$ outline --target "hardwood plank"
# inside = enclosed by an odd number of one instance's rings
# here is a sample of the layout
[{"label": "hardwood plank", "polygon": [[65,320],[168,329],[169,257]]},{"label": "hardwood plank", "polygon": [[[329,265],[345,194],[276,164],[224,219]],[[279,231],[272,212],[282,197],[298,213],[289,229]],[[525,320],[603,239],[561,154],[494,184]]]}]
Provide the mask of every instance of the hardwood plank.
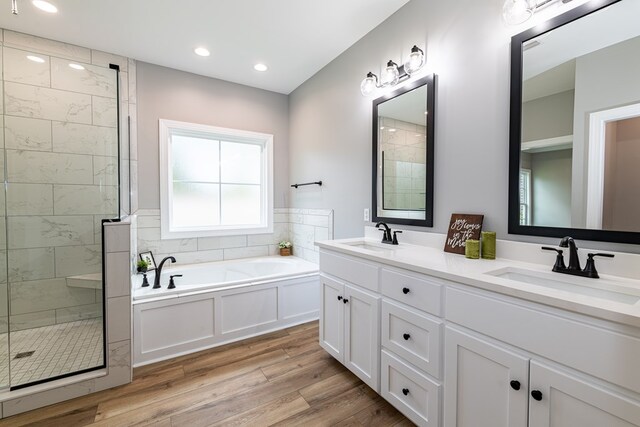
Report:
[{"label": "hardwood plank", "polygon": [[278,423],[273,426],[301,426],[305,425],[322,426],[328,426],[339,422],[347,418],[352,414],[358,412],[374,403],[380,398],[374,391],[364,384],[362,384],[345,392],[323,401]]},{"label": "hardwood plank", "polygon": [[294,392],[269,402],[265,404],[231,417],[222,420],[211,425],[214,426],[223,426],[227,427],[234,426],[268,426],[285,419],[309,408],[309,406],[299,393]]},{"label": "hardwood plank", "polygon": [[408,419],[405,418],[405,419],[393,425],[393,427],[415,427],[415,424]]},{"label": "hardwood plank", "polygon": [[213,404],[208,404],[172,417],[172,421],[175,425],[204,426],[248,410],[311,384],[345,369],[342,365],[333,361],[321,360],[310,365],[303,370],[284,375],[255,387],[250,391],[236,394]]},{"label": "hardwood plank", "polygon": [[292,357],[278,363],[262,368],[262,371],[269,381],[279,376],[304,369],[312,363],[321,360],[328,360],[332,357],[323,350],[321,351],[317,351],[297,357]]},{"label": "hardwood plank", "polygon": [[197,374],[186,376],[178,380],[145,389],[134,395],[115,398],[99,404],[95,420],[103,420],[123,413],[174,397],[182,393],[199,392],[203,388],[208,388],[234,377],[258,370],[262,367],[289,358],[283,350],[279,349],[270,352],[229,364],[207,371],[201,371]]},{"label": "hardwood plank", "polygon": [[389,403],[381,398],[373,404],[354,415],[354,416],[362,425],[372,427],[382,427],[393,426],[397,423],[407,419]]},{"label": "hardwood plank", "polygon": [[234,395],[235,393],[248,391],[268,381],[258,368],[254,371],[240,376],[233,377],[224,381],[215,383],[208,386],[199,388],[194,392],[188,392],[175,395],[168,395],[165,399],[146,405],[133,407],[129,410],[96,422],[91,426],[116,426],[120,427],[141,425],[162,420],[178,413],[207,404],[214,405],[218,401]]},{"label": "hardwood plank", "polygon": [[311,406],[315,405],[324,400],[332,398],[337,395],[345,392],[357,386],[362,383],[360,379],[345,369],[345,370],[333,376],[305,387],[300,390],[300,393]]},{"label": "hardwood plank", "polygon": [[135,369],[133,383],[11,417],[0,421],[0,426],[82,426],[87,425],[110,426],[153,425],[159,427],[212,425],[247,425],[256,426],[297,424],[355,426],[413,426],[410,422],[322,349],[318,345],[318,322],[314,321],[289,329]]}]

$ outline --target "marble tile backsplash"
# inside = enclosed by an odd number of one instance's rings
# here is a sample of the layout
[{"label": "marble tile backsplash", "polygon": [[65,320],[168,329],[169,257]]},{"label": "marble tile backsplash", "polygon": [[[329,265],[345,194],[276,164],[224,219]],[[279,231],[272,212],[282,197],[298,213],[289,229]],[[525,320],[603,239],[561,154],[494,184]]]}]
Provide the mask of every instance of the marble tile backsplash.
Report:
[{"label": "marble tile backsplash", "polygon": [[333,210],[320,210],[285,208],[276,208],[274,212],[274,233],[265,234],[161,240],[160,235],[160,211],[156,209],[143,209],[136,212],[138,252],[152,251],[157,262],[169,255],[175,256],[179,263],[187,264],[274,255],[279,254],[278,241],[289,240],[293,243],[293,254],[311,262],[318,263],[318,252],[313,242],[333,238]]}]

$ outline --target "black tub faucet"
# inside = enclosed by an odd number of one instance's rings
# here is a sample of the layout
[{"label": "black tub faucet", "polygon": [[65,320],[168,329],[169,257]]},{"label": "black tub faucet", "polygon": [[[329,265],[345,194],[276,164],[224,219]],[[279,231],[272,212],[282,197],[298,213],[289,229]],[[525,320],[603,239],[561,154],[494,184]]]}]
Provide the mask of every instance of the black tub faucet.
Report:
[{"label": "black tub faucet", "polygon": [[161,287],[160,284],[160,279],[162,271],[163,266],[166,261],[169,260],[173,263],[177,261],[176,260],[173,256],[167,256],[161,261],[156,269],[155,273],[153,289],[157,289]]},{"label": "black tub faucet", "polygon": [[[382,222],[378,222],[375,227],[379,229],[381,231],[383,231],[383,237],[381,243],[389,244],[393,244],[393,240],[391,230],[386,223]],[[384,229],[380,229],[380,225],[384,227]]]}]

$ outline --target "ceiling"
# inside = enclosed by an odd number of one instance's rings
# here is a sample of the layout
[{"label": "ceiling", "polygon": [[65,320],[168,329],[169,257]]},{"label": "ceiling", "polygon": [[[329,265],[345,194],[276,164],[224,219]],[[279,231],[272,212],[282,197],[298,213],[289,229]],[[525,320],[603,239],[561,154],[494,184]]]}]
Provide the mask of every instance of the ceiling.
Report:
[{"label": "ceiling", "polygon": [[[5,0],[0,3],[0,27],[105,51],[172,68],[286,94],[287,95],[410,0],[181,0],[51,0],[59,9],[58,14],[47,14],[35,8],[29,0],[18,0],[20,12],[18,16],[11,15],[11,1]],[[205,46],[212,54],[208,57],[199,57],[192,52],[197,46]],[[253,67],[256,63],[264,63],[270,68],[265,72],[254,71]]]},{"label": "ceiling", "polygon": [[427,97],[427,86],[425,85],[384,102],[378,105],[378,115],[422,126],[426,126],[426,119],[425,117]]}]

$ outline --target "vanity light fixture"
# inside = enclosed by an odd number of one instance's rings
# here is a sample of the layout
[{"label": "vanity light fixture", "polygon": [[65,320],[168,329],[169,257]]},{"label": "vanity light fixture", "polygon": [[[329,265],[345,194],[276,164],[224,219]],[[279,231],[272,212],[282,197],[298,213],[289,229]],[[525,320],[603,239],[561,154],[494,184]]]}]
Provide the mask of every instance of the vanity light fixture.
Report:
[{"label": "vanity light fixture", "polygon": [[517,25],[525,22],[532,17],[537,10],[554,2],[558,1],[562,1],[562,3],[568,3],[573,0],[505,0],[502,11],[504,21],[509,25]]},{"label": "vanity light fixture", "polygon": [[58,8],[56,6],[49,2],[42,0],[33,0],[32,3],[35,7],[45,12],[50,13],[56,13],[58,12]]},{"label": "vanity light fixture", "polygon": [[386,67],[383,71],[379,82],[377,76],[370,71],[362,81],[360,86],[361,92],[363,96],[370,96],[379,88],[394,86],[403,80],[408,78],[423,67],[425,63],[425,58],[423,50],[414,45],[411,49],[409,56],[404,64],[399,66],[392,60],[388,61]]},{"label": "vanity light fixture", "polygon": [[263,72],[268,70],[268,68],[265,64],[259,63],[258,63],[254,65],[254,69],[257,71]]},{"label": "vanity light fixture", "polygon": [[12,0],[11,3],[12,8],[11,10],[13,15],[18,15],[18,9],[17,0]]},{"label": "vanity light fixture", "polygon": [[69,67],[76,70],[84,70],[85,68],[85,67],[79,64],[73,63],[69,63]]},{"label": "vanity light fixture", "polygon": [[44,63],[45,61],[46,60],[42,58],[34,55],[29,55],[25,56],[30,60],[37,63]]},{"label": "vanity light fixture", "polygon": [[204,47],[198,47],[194,49],[194,53],[198,55],[199,56],[206,57],[210,56],[210,51]]}]

